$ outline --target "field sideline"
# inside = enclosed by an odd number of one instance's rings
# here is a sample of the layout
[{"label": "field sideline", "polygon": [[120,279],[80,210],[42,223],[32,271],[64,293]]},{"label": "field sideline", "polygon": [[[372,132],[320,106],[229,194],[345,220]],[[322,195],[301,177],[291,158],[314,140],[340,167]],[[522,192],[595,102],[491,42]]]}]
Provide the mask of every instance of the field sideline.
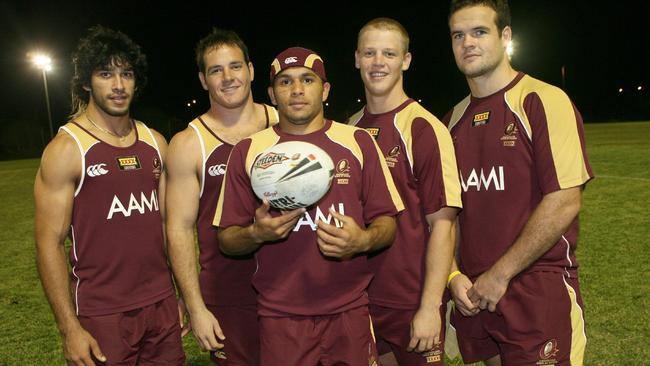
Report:
[{"label": "field sideline", "polygon": [[[650,363],[650,253],[648,249],[650,234],[650,122],[590,124],[585,126],[588,154],[597,178],[589,184],[585,192],[581,220],[581,235],[578,252],[582,293],[586,303],[587,341],[586,365],[640,365]],[[61,343],[51,312],[42,291],[35,267],[34,255],[32,190],[39,159],[0,162],[0,280],[0,317],[3,339],[0,343],[0,365],[65,365],[62,354]],[[206,354],[200,353],[192,337],[188,336],[185,340],[188,365],[211,365]],[[461,365],[458,360],[449,365]]]}]

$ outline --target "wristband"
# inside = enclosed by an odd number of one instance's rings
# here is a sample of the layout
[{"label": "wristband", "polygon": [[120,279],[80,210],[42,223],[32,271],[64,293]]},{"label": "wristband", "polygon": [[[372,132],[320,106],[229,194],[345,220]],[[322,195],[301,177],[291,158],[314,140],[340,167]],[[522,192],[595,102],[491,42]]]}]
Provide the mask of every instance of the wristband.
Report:
[{"label": "wristband", "polygon": [[449,274],[447,281],[447,288],[449,288],[449,285],[452,280],[457,276],[461,274],[461,272],[457,270]]}]

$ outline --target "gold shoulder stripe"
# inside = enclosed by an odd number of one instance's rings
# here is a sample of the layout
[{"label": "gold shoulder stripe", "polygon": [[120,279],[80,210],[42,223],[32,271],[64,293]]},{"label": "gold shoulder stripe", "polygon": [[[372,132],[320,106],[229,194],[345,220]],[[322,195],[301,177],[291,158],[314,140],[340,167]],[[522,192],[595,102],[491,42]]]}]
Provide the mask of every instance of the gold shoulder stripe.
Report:
[{"label": "gold shoulder stripe", "polygon": [[362,129],[356,127],[350,126],[332,121],[331,127],[326,132],[326,134],[330,140],[349,150],[359,162],[362,169],[364,162],[363,159],[363,153],[354,136],[355,131]]},{"label": "gold shoulder stripe", "polygon": [[352,126],[356,126],[361,118],[363,117],[365,108],[362,108],[362,109],[358,111],[354,114],[348,118],[347,124]]},{"label": "gold shoulder stripe", "polygon": [[532,93],[536,93],[541,101],[547,122],[548,136],[559,185],[563,189],[581,185],[590,179],[583,153],[582,145],[580,138],[576,113],[568,96],[559,88],[525,75],[517,85],[505,94],[506,101],[511,110],[520,118],[531,141],[534,133],[523,105],[525,98]]},{"label": "gold shoulder stripe", "polygon": [[405,108],[397,113],[395,117],[394,123],[398,131],[405,146],[409,167],[412,173],[414,164],[413,155],[413,147],[412,124],[416,118],[420,118],[426,121],[433,129],[438,145],[440,153],[439,157],[442,170],[443,182],[445,189],[445,198],[447,206],[462,207],[460,185],[458,178],[458,172],[453,144],[451,137],[448,130],[441,121],[418,103],[411,103]]},{"label": "gold shoulder stripe", "polygon": [[458,123],[468,107],[470,103],[471,99],[471,95],[469,95],[465,98],[454,107],[448,126],[446,127],[450,130]]},{"label": "gold shoulder stripe", "polygon": [[138,133],[138,136],[139,140],[144,142],[158,150],[158,145],[152,133],[149,129],[143,122],[135,120],[134,123],[135,123],[135,127]]},{"label": "gold shoulder stripe", "polygon": [[197,118],[190,122],[189,126],[193,128],[197,134],[201,144],[202,151],[205,160],[211,155],[214,150],[223,144],[223,142],[217,138],[216,139],[215,135]]},{"label": "gold shoulder stripe", "polygon": [[269,119],[269,126],[273,126],[279,123],[279,115],[276,109],[276,108],[273,107],[266,104],[263,104]]},{"label": "gold shoulder stripe", "polygon": [[91,147],[100,142],[91,135],[76,124],[70,122],[61,127],[61,129],[71,136],[76,142],[81,152],[82,156],[86,154]]}]

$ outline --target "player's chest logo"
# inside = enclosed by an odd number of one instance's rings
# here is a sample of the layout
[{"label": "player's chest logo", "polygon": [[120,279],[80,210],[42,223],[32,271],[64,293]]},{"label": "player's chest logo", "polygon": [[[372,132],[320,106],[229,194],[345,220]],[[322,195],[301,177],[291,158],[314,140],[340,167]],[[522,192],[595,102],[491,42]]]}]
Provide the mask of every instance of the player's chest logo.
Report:
[{"label": "player's chest logo", "polygon": [[365,128],[365,129],[373,138],[378,139],[380,132],[380,128],[376,127],[367,127],[369,128]]},{"label": "player's chest logo", "polygon": [[126,156],[118,157],[116,158],[118,165],[119,169],[123,171],[139,170],[141,167],[140,161],[137,155],[128,155],[130,156]]},{"label": "player's chest logo", "polygon": [[340,185],[343,184],[348,185],[351,177],[350,173],[351,169],[349,161],[346,159],[342,159],[337,162],[335,169],[336,169],[334,178],[336,179],[336,183]]},{"label": "player's chest logo", "polygon": [[517,137],[518,129],[515,123],[516,122],[511,122],[507,124],[506,124],[503,135],[500,139],[502,141],[502,145],[505,147],[514,147],[518,139]]},{"label": "player's chest logo", "polygon": [[473,116],[472,123],[472,127],[482,126],[488,124],[490,120],[490,111],[486,111],[484,112],[478,113]]},{"label": "player's chest logo", "polygon": [[401,146],[397,145],[391,148],[386,155],[385,159],[386,163],[389,168],[394,168],[399,161],[399,156],[401,153]]},{"label": "player's chest logo", "polygon": [[155,180],[159,180],[162,172],[162,165],[160,160],[157,156],[152,159],[152,172],[154,176]]},{"label": "player's chest logo", "polygon": [[225,174],[226,170],[226,164],[217,164],[210,166],[207,168],[207,172],[209,176],[215,177],[220,176]]},{"label": "player's chest logo", "polygon": [[108,174],[109,170],[105,167],[107,167],[107,163],[99,163],[97,164],[93,164],[89,165],[86,169],[86,174],[90,177],[96,177]]}]

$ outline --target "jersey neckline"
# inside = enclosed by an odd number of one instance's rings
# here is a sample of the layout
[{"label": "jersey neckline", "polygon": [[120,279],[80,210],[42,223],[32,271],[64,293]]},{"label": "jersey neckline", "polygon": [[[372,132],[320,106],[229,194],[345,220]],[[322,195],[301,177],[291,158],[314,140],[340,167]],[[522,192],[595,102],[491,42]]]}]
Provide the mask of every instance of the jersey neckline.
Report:
[{"label": "jersey neckline", "polygon": [[130,118],[129,120],[131,124],[131,128],[135,131],[135,139],[133,143],[127,146],[116,146],[98,137],[87,129],[79,124],[77,121],[73,120],[70,122],[75,125],[92,137],[101,143],[102,143],[115,149],[128,149],[134,146],[139,140],[139,133],[134,119]]}]

